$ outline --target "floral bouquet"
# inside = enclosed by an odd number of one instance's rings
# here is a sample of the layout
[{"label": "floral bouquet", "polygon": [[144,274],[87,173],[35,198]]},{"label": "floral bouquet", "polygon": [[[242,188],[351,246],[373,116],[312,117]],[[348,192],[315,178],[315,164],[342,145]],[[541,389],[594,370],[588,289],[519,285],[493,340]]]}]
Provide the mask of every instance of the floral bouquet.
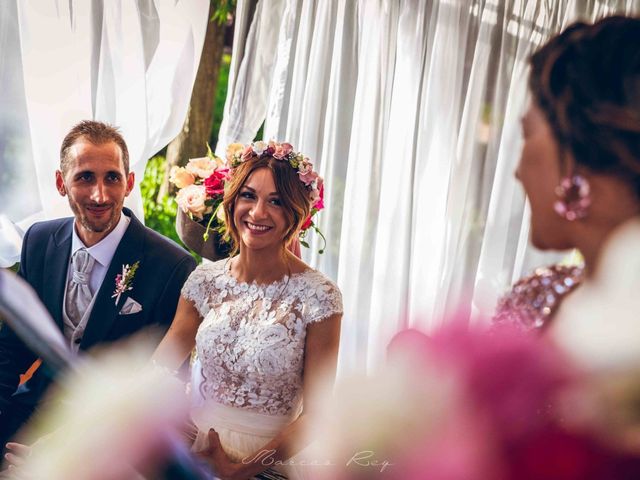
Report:
[{"label": "floral bouquet", "polygon": [[[222,204],[226,182],[233,176],[234,171],[241,163],[252,158],[264,156],[271,156],[276,159],[288,162],[297,172],[309,193],[311,208],[310,214],[303,224],[298,238],[301,244],[308,248],[309,244],[305,239],[307,233],[311,228],[320,235],[326,245],[325,237],[314,222],[313,217],[324,208],[324,192],[323,179],[313,170],[313,166],[309,159],[300,153],[293,151],[293,147],[288,143],[265,142],[261,141],[246,145],[235,143],[228,146],[225,160],[215,156],[207,144],[207,156],[190,160],[185,167],[173,167],[170,173],[170,180],[178,189],[176,200],[181,211],[204,228],[203,241],[208,242],[211,230],[218,234],[223,242],[229,241],[224,222],[224,211]],[[318,253],[323,253],[324,247]]]}]

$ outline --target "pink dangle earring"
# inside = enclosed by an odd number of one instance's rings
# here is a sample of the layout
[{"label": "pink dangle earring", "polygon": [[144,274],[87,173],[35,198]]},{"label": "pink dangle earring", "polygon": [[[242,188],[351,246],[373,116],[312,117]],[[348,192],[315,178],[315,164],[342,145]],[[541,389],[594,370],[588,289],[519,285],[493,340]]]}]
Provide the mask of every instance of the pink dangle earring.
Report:
[{"label": "pink dangle earring", "polygon": [[555,193],[559,198],[554,204],[554,211],[563,218],[569,221],[585,218],[588,213],[588,208],[591,204],[590,190],[590,186],[586,178],[578,174],[574,174],[563,178],[556,188]]}]

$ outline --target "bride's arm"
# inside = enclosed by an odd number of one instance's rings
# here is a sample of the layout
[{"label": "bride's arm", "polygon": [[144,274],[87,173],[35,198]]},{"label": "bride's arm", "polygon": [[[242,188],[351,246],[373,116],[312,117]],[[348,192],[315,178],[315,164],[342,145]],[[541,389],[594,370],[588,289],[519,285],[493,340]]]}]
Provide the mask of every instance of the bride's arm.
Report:
[{"label": "bride's arm", "polygon": [[[323,398],[322,393],[326,387],[332,385],[335,378],[340,332],[341,313],[307,326],[305,349],[303,384],[303,413],[261,449],[248,456],[240,463],[231,462],[222,449],[218,436],[212,429],[209,433],[210,447],[204,452],[200,452],[212,463],[215,473],[224,480],[247,479],[267,469],[271,462],[284,461],[305,448],[311,439],[307,439],[307,432],[315,414],[318,410],[318,401]],[[263,463],[266,455],[268,462]]]},{"label": "bride's arm", "polygon": [[175,316],[170,327],[154,353],[152,359],[155,363],[173,370],[177,370],[183,363],[194,347],[196,333],[201,321],[199,313],[192,302],[181,295],[178,304]]}]

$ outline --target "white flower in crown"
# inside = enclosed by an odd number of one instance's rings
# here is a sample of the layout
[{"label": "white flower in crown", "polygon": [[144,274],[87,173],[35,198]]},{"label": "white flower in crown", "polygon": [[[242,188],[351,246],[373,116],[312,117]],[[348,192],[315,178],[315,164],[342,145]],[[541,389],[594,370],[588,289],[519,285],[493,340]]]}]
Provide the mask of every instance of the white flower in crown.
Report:
[{"label": "white flower in crown", "polygon": [[252,144],[253,151],[254,151],[256,155],[260,156],[267,149],[268,145],[266,142],[262,141],[257,141]]}]

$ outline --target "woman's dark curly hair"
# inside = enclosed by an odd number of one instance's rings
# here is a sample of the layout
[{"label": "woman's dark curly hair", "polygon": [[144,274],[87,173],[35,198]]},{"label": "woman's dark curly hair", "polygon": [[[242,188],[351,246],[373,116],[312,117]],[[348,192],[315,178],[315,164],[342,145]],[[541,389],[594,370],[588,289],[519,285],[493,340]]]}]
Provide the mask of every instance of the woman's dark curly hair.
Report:
[{"label": "woman's dark curly hair", "polygon": [[562,151],[571,153],[578,164],[598,173],[612,174],[629,181],[640,198],[640,18],[613,16],[601,20],[594,24],[574,23],[561,33],[554,37],[531,57],[531,71],[529,85],[535,100],[549,122]]}]

